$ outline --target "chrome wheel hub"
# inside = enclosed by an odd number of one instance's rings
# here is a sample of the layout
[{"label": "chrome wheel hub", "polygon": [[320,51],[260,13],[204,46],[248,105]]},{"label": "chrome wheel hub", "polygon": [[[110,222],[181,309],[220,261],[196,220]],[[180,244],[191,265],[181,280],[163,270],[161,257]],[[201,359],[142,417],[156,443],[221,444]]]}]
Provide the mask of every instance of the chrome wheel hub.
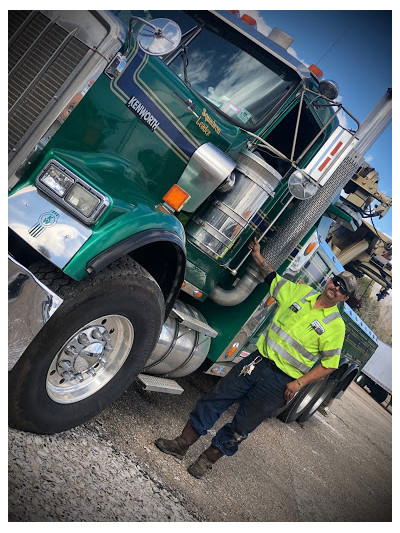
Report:
[{"label": "chrome wheel hub", "polygon": [[126,317],[118,315],[108,315],[99,318],[87,324],[72,336],[68,340],[54,358],[47,373],[46,388],[48,394],[56,403],[72,403],[77,402],[93,394],[106,385],[116,374],[123,365],[131,350],[134,337],[134,330],[132,324]]}]

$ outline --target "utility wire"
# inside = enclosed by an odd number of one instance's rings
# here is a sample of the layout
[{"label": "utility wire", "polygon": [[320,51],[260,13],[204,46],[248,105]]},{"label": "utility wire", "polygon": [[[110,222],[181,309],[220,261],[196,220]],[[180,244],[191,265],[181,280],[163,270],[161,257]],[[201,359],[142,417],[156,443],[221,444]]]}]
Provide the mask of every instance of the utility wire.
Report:
[{"label": "utility wire", "polygon": [[348,27],[334,42],[328,49],[321,57],[316,63],[316,65],[326,56],[339,40],[352,28],[350,27]]}]

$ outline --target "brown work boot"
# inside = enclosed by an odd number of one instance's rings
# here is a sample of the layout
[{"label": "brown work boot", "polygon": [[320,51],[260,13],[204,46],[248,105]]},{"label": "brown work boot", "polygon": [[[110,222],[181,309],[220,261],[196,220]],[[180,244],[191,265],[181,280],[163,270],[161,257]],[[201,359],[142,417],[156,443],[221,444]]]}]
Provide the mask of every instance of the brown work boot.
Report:
[{"label": "brown work boot", "polygon": [[189,466],[187,470],[190,474],[198,479],[201,479],[207,471],[211,469],[213,464],[220,458],[224,455],[218,448],[211,446],[206,450],[205,450],[193,464]]},{"label": "brown work boot", "polygon": [[155,441],[155,445],[163,452],[174,456],[179,459],[183,459],[186,453],[190,446],[196,442],[200,437],[200,436],[193,428],[189,420],[182,431],[181,435],[176,438],[172,440],[168,440],[163,438],[159,438]]}]

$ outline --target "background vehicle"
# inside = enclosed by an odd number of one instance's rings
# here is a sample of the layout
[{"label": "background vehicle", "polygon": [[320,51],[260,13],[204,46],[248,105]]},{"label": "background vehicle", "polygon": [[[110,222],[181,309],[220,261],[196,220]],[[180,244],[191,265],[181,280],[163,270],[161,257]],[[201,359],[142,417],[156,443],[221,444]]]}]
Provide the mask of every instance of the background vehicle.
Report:
[{"label": "background vehicle", "polygon": [[[351,227],[357,226],[358,212],[336,205],[341,191],[359,167],[364,154],[391,119],[391,90],[361,124],[337,101],[337,86],[314,67],[307,68],[285,50],[293,39],[276,29],[266,38],[230,12],[149,12],[55,11],[11,11],[10,16],[9,107],[9,181],[10,423],[17,428],[42,433],[62,431],[88,420],[119,396],[137,375],[148,390],[183,391],[172,379],[192,373],[208,358],[213,362],[235,359],[252,332],[244,326],[270,296],[249,256],[248,242],[256,236],[269,263],[281,273],[291,265],[317,229],[324,238],[332,220],[345,220]],[[339,126],[338,111],[346,112],[353,125],[351,130]]]},{"label": "background vehicle", "polygon": [[392,395],[392,347],[378,339],[378,346],[375,352],[370,359],[360,367],[359,375],[357,377],[355,381],[359,386],[368,388],[372,397],[379,403],[384,402],[387,398],[388,394]]}]

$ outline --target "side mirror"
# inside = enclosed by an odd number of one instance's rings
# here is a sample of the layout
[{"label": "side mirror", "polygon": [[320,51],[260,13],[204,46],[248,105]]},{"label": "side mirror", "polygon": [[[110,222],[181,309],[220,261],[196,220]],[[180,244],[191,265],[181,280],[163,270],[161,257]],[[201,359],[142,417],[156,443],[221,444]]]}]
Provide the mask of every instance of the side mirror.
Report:
[{"label": "side mirror", "polygon": [[163,18],[154,19],[150,22],[138,17],[131,17],[129,24],[129,33],[128,48],[130,46],[132,31],[132,20],[138,20],[144,23],[143,24],[138,33],[138,42],[141,49],[146,53],[150,55],[161,56],[166,55],[174,51],[179,46],[181,39],[181,30],[177,23],[169,19]]}]

